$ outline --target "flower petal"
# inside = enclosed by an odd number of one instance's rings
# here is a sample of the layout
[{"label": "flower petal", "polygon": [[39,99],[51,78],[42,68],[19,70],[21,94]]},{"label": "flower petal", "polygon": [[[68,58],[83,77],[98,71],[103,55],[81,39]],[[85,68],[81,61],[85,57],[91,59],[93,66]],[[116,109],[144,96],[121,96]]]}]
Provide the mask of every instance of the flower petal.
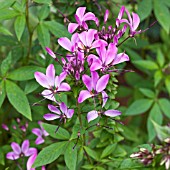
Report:
[{"label": "flower petal", "polygon": [[54,120],[60,118],[60,116],[55,114],[48,113],[43,116],[45,118],[43,119],[49,120],[47,121]]},{"label": "flower petal", "polygon": [[95,15],[91,12],[87,12],[83,17],[84,22],[85,21],[90,20],[96,21],[96,19]]},{"label": "flower petal", "polygon": [[102,109],[104,107],[108,99],[108,96],[106,92],[104,91],[102,91],[102,101],[103,99]]},{"label": "flower petal", "polygon": [[73,33],[78,27],[79,25],[76,23],[69,23],[68,27],[68,31],[69,33]]},{"label": "flower petal", "polygon": [[104,23],[106,23],[109,15],[109,11],[108,8],[105,12],[104,17]]},{"label": "flower petal", "polygon": [[94,36],[97,32],[97,30],[91,29],[89,29],[87,33],[86,31],[86,38],[87,46],[90,47],[91,47],[92,43],[94,39]]},{"label": "flower petal", "polygon": [[132,12],[133,24],[133,30],[131,31],[135,31],[139,25],[140,21],[140,20],[139,16],[135,13]]},{"label": "flower petal", "polygon": [[86,8],[87,7],[79,7],[78,9],[77,7],[76,14],[77,16],[82,19],[84,15]]},{"label": "flower petal", "polygon": [[29,158],[27,162],[27,170],[35,170],[35,168],[32,168],[32,166],[37,156],[37,153],[36,153],[31,156]]},{"label": "flower petal", "polygon": [[37,136],[42,136],[42,131],[38,128],[33,128],[32,131],[32,133],[36,135]]},{"label": "flower petal", "polygon": [[47,47],[45,48],[48,54],[55,59],[56,57],[56,55],[54,53],[50,48]]},{"label": "flower petal", "polygon": [[66,78],[67,74],[66,72],[62,72],[58,77],[59,77],[59,81],[60,83]]},{"label": "flower petal", "polygon": [[104,112],[104,115],[111,117],[115,117],[121,115],[121,112],[117,110],[108,110]]},{"label": "flower petal", "polygon": [[114,65],[127,61],[129,61],[129,59],[128,55],[124,53],[121,53],[117,55],[112,64],[113,65]]},{"label": "flower petal", "polygon": [[[78,35],[80,40],[84,46],[87,46],[86,37],[87,32],[85,31],[84,31]],[[81,45],[79,45],[80,43],[77,44],[80,46],[81,49]]]},{"label": "flower petal", "polygon": [[12,142],[11,145],[12,148],[15,153],[19,155],[20,153],[21,155],[21,149],[18,143]]},{"label": "flower petal", "polygon": [[19,154],[17,154],[14,152],[9,152],[6,154],[6,158],[11,160],[15,160],[19,158]]},{"label": "flower petal", "polygon": [[48,108],[50,111],[59,115],[61,114],[60,110],[55,106],[50,104],[48,104]]},{"label": "flower petal", "polygon": [[91,78],[87,75],[83,75],[82,78],[83,82],[88,90],[88,91],[92,91],[92,83]]},{"label": "flower petal", "polygon": [[102,64],[101,60],[97,59],[99,60],[95,60],[92,64],[90,68],[90,71],[94,71],[102,68]]},{"label": "flower petal", "polygon": [[59,38],[58,41],[58,42],[60,45],[61,46],[66,49],[66,50],[71,51],[72,45],[70,40],[66,37],[61,37],[63,38]]},{"label": "flower petal", "polygon": [[37,149],[35,148],[29,148],[25,154],[25,156],[29,156],[37,153]]},{"label": "flower petal", "polygon": [[53,64],[51,64],[47,67],[46,72],[46,77],[49,83],[49,85],[53,87],[54,86],[55,78],[55,69]]},{"label": "flower petal", "polygon": [[98,112],[94,110],[87,113],[87,118],[88,122],[89,122],[97,118],[98,116]]},{"label": "flower petal", "polygon": [[63,101],[60,105],[60,111],[61,109],[62,113],[66,113],[67,111],[67,107],[65,103]]},{"label": "flower petal", "polygon": [[91,73],[92,81],[92,86],[94,89],[95,91],[96,89],[96,85],[99,78],[99,76],[97,72],[96,71],[92,71]]},{"label": "flower petal", "polygon": [[39,135],[35,142],[36,146],[37,145],[44,143],[45,140],[40,136]]},{"label": "flower petal", "polygon": [[92,95],[89,91],[85,90],[82,90],[79,95],[78,99],[78,103],[81,103],[88,98],[92,97]]},{"label": "flower petal", "polygon": [[44,73],[39,72],[35,72],[34,75],[37,82],[42,86],[46,88],[49,88],[49,85],[46,75],[42,74]]},{"label": "flower petal", "polygon": [[74,113],[74,109],[68,109],[67,113],[66,114],[67,118],[71,118],[72,117]]},{"label": "flower petal", "polygon": [[41,93],[44,98],[54,101],[56,101],[56,100],[54,96],[54,95],[51,90],[45,90]]},{"label": "flower petal", "polygon": [[61,84],[57,91],[62,91],[60,92],[65,91],[70,91],[71,89],[70,85],[67,83],[61,83]]},{"label": "flower petal", "polygon": [[97,82],[96,86],[96,90],[98,93],[103,91],[106,87],[108,83],[109,79],[109,74],[102,76]]},{"label": "flower petal", "polygon": [[29,140],[24,140],[22,144],[21,149],[24,154],[28,151],[29,147]]}]

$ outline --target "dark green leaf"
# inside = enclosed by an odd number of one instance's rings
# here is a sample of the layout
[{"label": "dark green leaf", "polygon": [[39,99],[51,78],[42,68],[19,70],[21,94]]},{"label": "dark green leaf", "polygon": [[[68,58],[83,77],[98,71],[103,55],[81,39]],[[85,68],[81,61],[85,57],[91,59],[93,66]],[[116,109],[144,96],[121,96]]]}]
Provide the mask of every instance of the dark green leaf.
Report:
[{"label": "dark green leaf", "polygon": [[18,16],[15,21],[14,26],[16,34],[16,35],[19,41],[20,41],[22,35],[24,31],[25,27],[26,20],[25,19],[25,15],[24,14],[19,16]]},{"label": "dark green leaf", "polygon": [[99,156],[96,151],[93,150],[86,146],[84,146],[85,151],[86,151],[89,156],[96,160],[99,160]]},{"label": "dark green leaf", "polygon": [[7,57],[2,61],[1,66],[1,74],[4,75],[6,74],[10,67],[12,63],[12,57],[10,52]]},{"label": "dark green leaf", "polygon": [[5,164],[5,159],[4,154],[1,148],[0,149],[0,164],[4,166]]},{"label": "dark green leaf", "polygon": [[154,98],[155,96],[154,92],[152,90],[144,88],[140,88],[139,90],[140,90],[142,94],[149,98]]},{"label": "dark green leaf", "polygon": [[0,33],[5,34],[3,35],[8,35],[12,36],[12,33],[7,29],[1,25],[0,26]]},{"label": "dark green leaf", "polygon": [[10,74],[6,77],[12,80],[22,81],[34,79],[34,73],[37,71],[41,72],[45,72],[45,68],[40,67],[36,66],[26,66],[19,68],[10,73],[8,73]]},{"label": "dark green leaf", "polygon": [[39,86],[39,84],[34,80],[30,81],[27,82],[24,90],[25,94],[28,94],[36,90]]},{"label": "dark green leaf", "polygon": [[11,6],[16,0],[1,0],[0,4],[0,8],[2,11],[3,8],[7,8]]},{"label": "dark green leaf", "polygon": [[49,5],[43,5],[39,11],[38,14],[38,18],[41,20],[43,20],[48,17],[50,10],[50,9]]},{"label": "dark green leaf", "polygon": [[13,18],[17,16],[18,15],[20,14],[12,9],[8,10],[10,9],[1,9],[0,12],[0,21],[3,20],[5,20]]},{"label": "dark green leaf", "polygon": [[34,2],[39,3],[46,4],[50,4],[51,2],[51,0],[33,0]]},{"label": "dark green leaf", "polygon": [[159,101],[159,105],[164,114],[169,118],[170,118],[170,101],[169,100],[165,98],[160,98],[162,99],[159,99],[158,103]]},{"label": "dark green leaf", "polygon": [[147,126],[149,141],[151,141],[155,138],[156,134],[152,121],[154,121],[160,125],[162,124],[163,117],[160,109],[158,104],[156,103],[155,103],[152,108],[149,114],[149,117],[147,121]]},{"label": "dark green leaf", "polygon": [[37,28],[38,39],[43,49],[45,49],[46,46],[49,46],[50,42],[50,36],[49,31],[46,25],[42,23],[40,23]]},{"label": "dark green leaf", "polygon": [[161,71],[159,70],[155,72],[154,77],[154,85],[155,87],[159,84],[163,77],[163,75]]},{"label": "dark green leaf", "polygon": [[40,152],[37,157],[33,165],[33,167],[38,167],[44,165],[49,164],[55,160],[62,154],[64,153],[66,146],[69,143],[67,142],[60,142],[52,144],[51,145],[46,147],[41,151]]},{"label": "dark green leaf", "polygon": [[31,111],[29,103],[27,98],[25,94],[19,86],[18,86],[14,83],[10,81],[6,80],[6,90],[7,96],[9,101],[17,111],[30,120],[32,120],[31,115]]},{"label": "dark green leaf", "polygon": [[143,1],[139,1],[138,6],[138,11],[137,12],[139,16],[141,21],[142,21],[150,15],[152,10],[152,2],[153,4],[152,0],[141,0]]},{"label": "dark green leaf", "polygon": [[75,144],[73,142],[69,142],[69,143],[64,154],[64,159],[67,166],[70,170],[75,170],[76,169],[77,157],[77,148],[74,148],[73,150],[73,148]]},{"label": "dark green leaf", "polygon": [[170,96],[170,76],[167,76],[165,80],[165,82],[166,88]]},{"label": "dark green leaf", "polygon": [[108,145],[103,151],[101,155],[101,158],[103,158],[111,154],[115,149],[117,145],[117,143],[113,143],[115,144]]},{"label": "dark green leaf", "polygon": [[158,66],[155,62],[147,60],[136,60],[138,61],[133,61],[132,63],[137,66],[150,70],[153,70],[158,69]]},{"label": "dark green leaf", "polygon": [[71,37],[71,34],[69,34],[65,26],[55,21],[46,21],[45,24],[52,34],[54,34],[57,38],[64,37],[69,37],[67,38]]},{"label": "dark green leaf", "polygon": [[0,107],[1,107],[3,103],[6,96],[5,87],[5,83],[6,82],[2,81],[0,83]]},{"label": "dark green leaf", "polygon": [[51,137],[58,139],[66,140],[70,138],[70,136],[69,132],[61,127],[59,128],[57,132],[55,132],[58,127],[58,126],[53,125],[44,123],[42,123],[43,128],[48,132]]},{"label": "dark green leaf", "polygon": [[132,115],[138,115],[143,113],[147,111],[151,106],[153,102],[153,100],[147,99],[140,99],[135,101],[128,107],[128,108],[126,112],[126,115],[129,115],[127,116]]}]

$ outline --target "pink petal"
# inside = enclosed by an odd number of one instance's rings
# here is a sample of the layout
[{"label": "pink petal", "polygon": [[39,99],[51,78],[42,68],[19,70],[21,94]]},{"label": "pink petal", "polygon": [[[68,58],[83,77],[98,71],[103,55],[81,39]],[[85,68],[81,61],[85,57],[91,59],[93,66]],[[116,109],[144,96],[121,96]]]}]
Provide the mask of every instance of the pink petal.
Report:
[{"label": "pink petal", "polygon": [[52,50],[50,48],[46,47],[45,50],[46,48],[47,53],[55,59],[56,57],[56,56]]},{"label": "pink petal", "polygon": [[25,154],[25,156],[29,156],[37,153],[37,149],[35,148],[29,148]]},{"label": "pink petal", "polygon": [[79,95],[78,99],[78,103],[81,103],[88,98],[92,97],[92,95],[89,91],[85,90],[82,90]]},{"label": "pink petal", "polygon": [[91,20],[96,21],[96,19],[95,15],[91,12],[87,12],[84,16],[83,19],[84,21]]},{"label": "pink petal", "polygon": [[66,114],[67,118],[71,118],[72,117],[74,113],[74,109],[68,109],[67,113]]},{"label": "pink petal", "polygon": [[92,91],[92,83],[91,78],[87,75],[83,75],[82,78],[83,82],[88,90],[88,91]]},{"label": "pink petal", "polygon": [[20,153],[21,155],[21,149],[18,143],[12,142],[11,145],[12,148],[15,153],[19,155]]},{"label": "pink petal", "polygon": [[49,85],[46,75],[42,74],[44,73],[39,72],[35,72],[34,75],[37,82],[42,86],[46,88],[49,88]]},{"label": "pink petal", "polygon": [[140,21],[140,20],[139,16],[135,13],[132,12],[133,24],[133,30],[132,31],[136,30],[139,25]]},{"label": "pink petal", "polygon": [[35,170],[35,168],[31,168],[37,156],[37,153],[36,153],[31,156],[29,158],[27,162],[27,170]]},{"label": "pink petal", "polygon": [[[83,46],[87,46],[86,37],[87,32],[85,31],[83,31],[83,32],[79,34],[79,37],[80,41],[85,45]],[[79,44],[78,43],[78,45],[79,45]]]},{"label": "pink petal", "polygon": [[42,136],[42,131],[41,130],[37,128],[33,128],[32,131],[32,133],[38,136]]},{"label": "pink petal", "polygon": [[109,79],[109,74],[102,76],[98,81],[96,85],[96,90],[98,93],[103,91],[106,87],[108,83]]},{"label": "pink petal", "polygon": [[60,83],[66,78],[67,74],[66,72],[62,72],[59,76],[59,81]]},{"label": "pink petal", "polygon": [[111,117],[115,117],[121,115],[121,112],[117,110],[108,110],[104,112],[104,115]]},{"label": "pink petal", "polygon": [[106,41],[102,40],[99,39],[99,40],[94,41],[91,47],[91,49],[99,47],[102,45],[107,46],[108,44]]},{"label": "pink petal", "polygon": [[86,38],[87,46],[90,47],[91,47],[92,43],[94,39],[94,36],[97,32],[97,30],[91,29],[89,29],[87,33],[86,31]]},{"label": "pink petal", "polygon": [[21,149],[24,154],[28,151],[29,147],[29,140],[24,140],[22,144]]},{"label": "pink petal", "polygon": [[62,91],[60,92],[65,91],[70,91],[71,89],[68,83],[61,83],[61,84],[57,91]]},{"label": "pink petal", "polygon": [[125,9],[125,8],[126,7],[122,6],[118,15],[118,18],[119,20],[122,19]]},{"label": "pink petal", "polygon": [[87,7],[79,7],[78,9],[77,7],[76,14],[77,16],[82,19],[84,15],[86,8]]},{"label": "pink petal", "polygon": [[99,69],[102,68],[102,62],[99,60],[97,60],[93,62],[90,68],[90,71],[94,71]]},{"label": "pink petal", "polygon": [[105,62],[106,65],[110,64],[113,60],[114,61],[115,58],[117,54],[118,49],[117,48],[115,44],[114,43],[110,43],[108,48],[106,57]]},{"label": "pink petal", "polygon": [[44,143],[44,139],[40,136],[39,135],[35,142],[36,146],[37,145]]},{"label": "pink petal", "polygon": [[59,115],[61,114],[60,110],[55,106],[50,104],[48,104],[48,108],[50,111]]},{"label": "pink petal", "polygon": [[60,45],[61,46],[66,49],[66,50],[71,51],[72,45],[69,39],[65,37],[61,37],[63,38],[59,38],[58,41],[58,42]]},{"label": "pink petal", "polygon": [[91,73],[92,79],[92,85],[94,89],[95,90],[96,90],[96,86],[98,79],[99,81],[99,76],[97,72],[96,71],[92,71]]},{"label": "pink petal", "polygon": [[55,114],[48,113],[43,116],[45,118],[43,119],[49,120],[47,121],[54,120],[60,118],[60,116]]},{"label": "pink petal", "polygon": [[94,110],[87,113],[87,118],[88,122],[89,122],[97,118],[98,116],[98,112]]},{"label": "pink petal", "polygon": [[51,90],[45,90],[41,93],[44,98],[54,101],[56,101],[56,100],[54,96],[54,95]]},{"label": "pink petal", "polygon": [[6,154],[6,158],[11,160],[15,160],[19,158],[19,154],[17,154],[14,152],[9,152]]},{"label": "pink petal", "polygon": [[129,61],[129,59],[128,55],[124,53],[121,53],[117,55],[112,64],[113,65],[114,65],[127,61]]},{"label": "pink petal", "polygon": [[51,64],[47,67],[46,72],[46,77],[49,83],[49,85],[53,87],[54,86],[55,78],[55,69],[53,64]]},{"label": "pink petal", "polygon": [[108,96],[106,92],[104,91],[102,91],[102,101],[103,99],[102,109],[104,107],[108,99]]},{"label": "pink petal", "polygon": [[56,76],[55,79],[55,86],[57,89],[60,85],[60,81],[59,76]]},{"label": "pink petal", "polygon": [[68,112],[67,111],[67,107],[65,103],[63,101],[60,105],[60,110],[64,113]]},{"label": "pink petal", "polygon": [[109,15],[109,11],[108,8],[105,12],[104,17],[104,23],[106,23]]},{"label": "pink petal", "polygon": [[75,23],[69,23],[68,27],[68,31],[69,33],[73,33],[78,27],[79,25]]}]

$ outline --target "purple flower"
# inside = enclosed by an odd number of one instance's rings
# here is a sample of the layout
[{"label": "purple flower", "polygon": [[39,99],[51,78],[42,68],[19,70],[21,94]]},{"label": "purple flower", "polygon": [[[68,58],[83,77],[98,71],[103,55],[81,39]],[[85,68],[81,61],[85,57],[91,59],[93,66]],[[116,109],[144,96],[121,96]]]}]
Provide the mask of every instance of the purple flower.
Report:
[{"label": "purple flower", "polygon": [[[48,109],[52,112],[53,112],[53,113],[49,113],[45,114],[44,117],[46,120],[53,120],[57,119],[64,120],[64,122],[67,118],[71,118],[73,116],[74,112],[74,110],[72,109],[68,109],[65,103],[63,102],[62,102],[59,107],[60,107],[60,111],[56,106],[50,104],[48,105]],[[52,114],[54,113],[55,113],[56,114]]]},{"label": "purple flower", "polygon": [[35,142],[35,144],[39,145],[40,144],[44,143],[44,141],[43,137],[50,135],[44,130],[44,129],[41,124],[43,122],[39,121],[38,124],[40,125],[40,129],[38,128],[36,128],[32,129],[32,133],[33,133],[37,136],[38,136]]},{"label": "purple flower", "polygon": [[46,75],[40,72],[35,72],[34,76],[35,76],[36,81],[42,86],[48,89],[49,90],[44,90],[42,93],[43,96],[48,99],[54,101],[56,101],[54,96],[57,92],[68,91],[71,89],[69,85],[66,83],[62,83],[62,82],[66,77],[67,74],[64,72],[62,72],[59,76],[55,76],[55,69],[53,64],[51,64],[47,67],[46,74]]},{"label": "purple flower", "polygon": [[14,142],[11,143],[11,146],[13,150],[13,152],[8,152],[6,156],[7,159],[15,160],[21,157],[26,156],[26,157],[31,155],[37,153],[37,149],[35,148],[29,148],[29,140],[24,140],[21,147],[19,146],[20,145]]},{"label": "purple flower", "polygon": [[9,131],[9,129],[7,125],[3,123],[2,125],[1,125],[4,130]]},{"label": "purple flower", "polygon": [[91,12],[89,12],[85,14],[86,7],[79,7],[76,12],[75,17],[75,18],[77,22],[78,23],[69,23],[68,27],[68,31],[69,33],[73,33],[77,28],[80,30],[87,30],[88,28],[88,24],[87,26],[86,21],[91,20],[96,21],[96,19],[95,15]]},{"label": "purple flower", "polygon": [[106,49],[103,45],[99,48],[96,50],[99,56],[99,58],[96,56],[92,54],[88,56],[88,62],[91,62],[91,60],[93,61],[91,65],[90,70],[93,71],[100,69],[103,71],[107,70],[111,67],[117,64],[121,63],[125,61],[129,61],[129,57],[124,53],[117,54],[118,49],[117,48],[115,44],[111,43],[110,43],[107,50]]},{"label": "purple flower", "polygon": [[108,8],[105,12],[104,17],[104,23],[106,23],[109,15],[109,11]]},{"label": "purple flower", "polygon": [[50,48],[47,47],[45,48],[48,54],[55,59],[56,57],[56,55],[54,53]]},{"label": "purple flower", "polygon": [[[88,90],[82,90],[79,95],[78,100],[79,103],[81,103],[88,98],[93,97],[99,93],[103,92],[107,85],[109,80],[109,74],[107,74],[103,76],[100,79],[98,73],[94,71],[92,72],[91,73],[91,77],[90,77],[87,75],[83,75],[82,78],[83,82]],[[106,99],[104,99],[105,104],[106,103]]]},{"label": "purple flower", "polygon": [[102,114],[106,116],[113,117],[115,117],[121,115],[121,112],[117,110],[108,110],[104,112],[98,112],[95,110],[91,110],[93,111],[88,112],[87,117],[88,122],[89,122],[95,119],[100,115]]}]

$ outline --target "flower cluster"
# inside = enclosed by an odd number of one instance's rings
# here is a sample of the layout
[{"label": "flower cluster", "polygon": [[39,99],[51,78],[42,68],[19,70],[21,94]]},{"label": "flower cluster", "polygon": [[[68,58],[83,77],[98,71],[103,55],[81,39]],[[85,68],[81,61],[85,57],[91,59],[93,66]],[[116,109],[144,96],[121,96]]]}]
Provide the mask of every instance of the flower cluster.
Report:
[{"label": "flower cluster", "polygon": [[[79,7],[77,10],[75,15],[76,23],[69,23],[68,28],[68,32],[72,34],[71,40],[66,37],[58,38],[58,44],[62,47],[68,51],[68,54],[59,61],[55,53],[50,48],[46,47],[46,50],[50,56],[51,56],[58,62],[59,62],[63,69],[61,74],[59,76],[55,76],[55,69],[53,64],[50,64],[47,68],[46,75],[40,72],[35,72],[35,77],[37,82],[46,89],[41,93],[43,97],[55,102],[57,106],[48,105],[49,110],[54,113],[49,113],[44,115],[45,120],[52,120],[56,119],[65,120],[73,116],[74,110],[72,109],[68,109],[65,103],[56,101],[55,95],[64,92],[71,91],[71,88],[69,84],[64,82],[68,75],[70,77],[76,82],[75,85],[77,86],[80,84],[87,88],[87,90],[82,89],[76,99],[78,103],[82,103],[86,100],[90,98],[94,101],[94,110],[87,113],[87,118],[88,122],[93,120],[102,115],[113,117],[117,116],[121,114],[121,112],[117,110],[104,110],[104,107],[109,97],[106,89],[108,83],[111,75],[110,72],[114,72],[115,65],[129,60],[128,56],[125,52],[121,53],[118,52],[118,48],[120,44],[121,44],[125,41],[121,39],[125,33],[125,32],[129,30],[129,34],[127,39],[133,37],[137,34],[141,33],[141,30],[137,31],[136,30],[140,22],[139,16],[135,13],[130,14],[127,9],[123,6],[120,11],[116,20],[115,27],[110,25],[106,29],[106,23],[108,19],[109,13],[107,9],[104,16],[104,22],[105,26],[101,26],[97,17],[91,12],[86,12],[86,7]],[[96,110],[96,98],[100,98],[98,97],[102,96],[102,105],[100,110]],[[93,21],[96,25],[96,29],[89,28],[88,21]],[[127,19],[123,18],[126,14]],[[88,75],[90,71],[91,76]]]}]

